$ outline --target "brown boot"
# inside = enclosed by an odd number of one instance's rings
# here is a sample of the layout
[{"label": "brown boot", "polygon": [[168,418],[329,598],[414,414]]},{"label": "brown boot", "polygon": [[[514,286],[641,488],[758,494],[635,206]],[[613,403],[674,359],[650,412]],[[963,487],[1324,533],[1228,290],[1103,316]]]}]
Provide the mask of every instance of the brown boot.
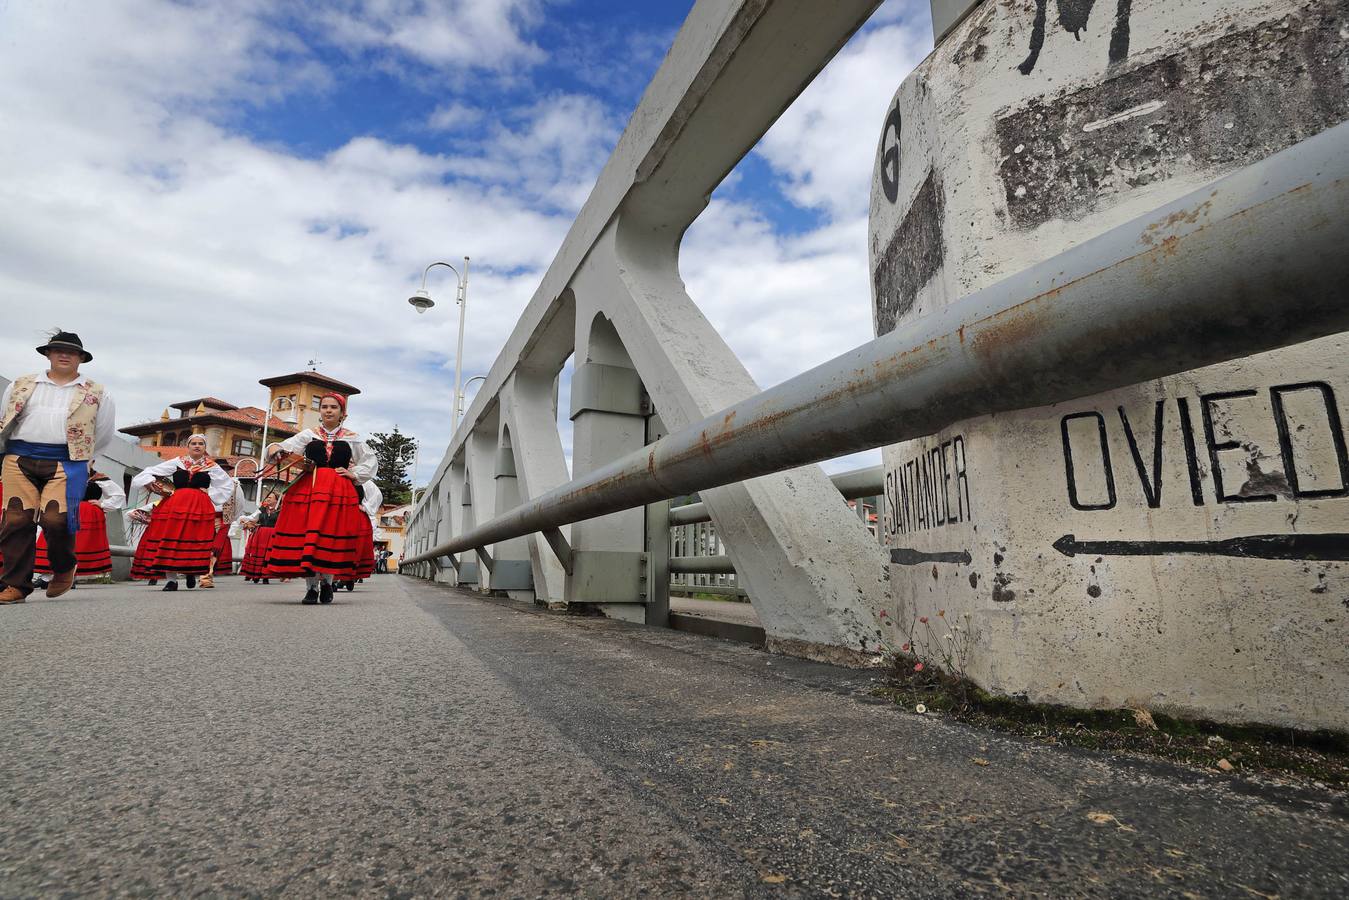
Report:
[{"label": "brown boot", "polygon": [[10,586],[6,586],[3,591],[0,591],[0,604],[13,604],[26,602],[26,594],[17,588]]},{"label": "brown boot", "polygon": [[66,573],[57,573],[53,575],[51,580],[46,589],[46,597],[53,598],[59,597],[68,591],[74,584],[76,573],[76,567],[74,567]]},{"label": "brown boot", "polygon": [[200,577],[198,581],[198,587],[204,589],[214,588],[214,583],[212,574],[208,573]]}]

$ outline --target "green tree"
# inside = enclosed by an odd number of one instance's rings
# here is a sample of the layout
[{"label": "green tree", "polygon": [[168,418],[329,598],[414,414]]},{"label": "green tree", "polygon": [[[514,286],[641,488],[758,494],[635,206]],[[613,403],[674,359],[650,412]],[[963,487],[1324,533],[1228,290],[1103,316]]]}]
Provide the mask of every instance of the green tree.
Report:
[{"label": "green tree", "polygon": [[367,442],[378,459],[378,470],[375,481],[383,495],[385,503],[402,504],[410,502],[412,486],[408,471],[416,452],[415,442],[412,438],[401,433],[396,425],[391,433],[372,433]]}]

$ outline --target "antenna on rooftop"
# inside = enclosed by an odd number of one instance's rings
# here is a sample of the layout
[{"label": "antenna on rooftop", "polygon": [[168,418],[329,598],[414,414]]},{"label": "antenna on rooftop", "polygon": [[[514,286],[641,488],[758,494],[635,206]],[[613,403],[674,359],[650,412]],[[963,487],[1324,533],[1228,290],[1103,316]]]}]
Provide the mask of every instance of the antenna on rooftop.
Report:
[{"label": "antenna on rooftop", "polygon": [[317,371],[317,366],[322,364],[322,361],[316,358],[314,358],[309,360],[307,364],[310,371]]}]

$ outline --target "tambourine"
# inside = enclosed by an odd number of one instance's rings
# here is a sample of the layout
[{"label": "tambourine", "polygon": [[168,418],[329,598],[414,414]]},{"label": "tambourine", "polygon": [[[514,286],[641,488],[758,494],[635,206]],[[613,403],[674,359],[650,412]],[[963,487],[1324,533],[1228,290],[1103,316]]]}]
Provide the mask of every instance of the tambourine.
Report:
[{"label": "tambourine", "polygon": [[157,477],[145,485],[146,490],[162,497],[166,497],[170,496],[175,492],[176,488],[171,480]]}]

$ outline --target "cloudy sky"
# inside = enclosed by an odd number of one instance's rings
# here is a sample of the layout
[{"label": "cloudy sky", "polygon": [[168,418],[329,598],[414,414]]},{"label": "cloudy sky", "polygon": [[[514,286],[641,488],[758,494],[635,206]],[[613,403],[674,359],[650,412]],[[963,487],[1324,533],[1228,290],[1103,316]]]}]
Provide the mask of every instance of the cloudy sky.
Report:
[{"label": "cloudy sky", "polygon": [[[111,387],[123,425],[156,418],[168,403],[210,394],[244,406],[266,401],[258,378],[299,370],[317,358],[319,370],[362,387],[350,424],[366,432],[398,427],[422,440],[421,477],[429,476],[449,439],[456,317],[451,301],[420,317],[405,303],[428,261],[473,257],[464,377],[487,371],[555,252],[692,3],[619,0],[97,0],[0,0],[0,308],[0,374],[12,377],[42,366],[32,349],[52,326],[78,331],[97,359],[86,371]],[[872,337],[865,237],[868,189],[876,137],[891,93],[932,45],[927,0],[889,0],[735,171],[686,238],[681,267],[691,295],[765,388]],[[454,297],[447,270],[434,270],[432,292],[443,302]]]}]

